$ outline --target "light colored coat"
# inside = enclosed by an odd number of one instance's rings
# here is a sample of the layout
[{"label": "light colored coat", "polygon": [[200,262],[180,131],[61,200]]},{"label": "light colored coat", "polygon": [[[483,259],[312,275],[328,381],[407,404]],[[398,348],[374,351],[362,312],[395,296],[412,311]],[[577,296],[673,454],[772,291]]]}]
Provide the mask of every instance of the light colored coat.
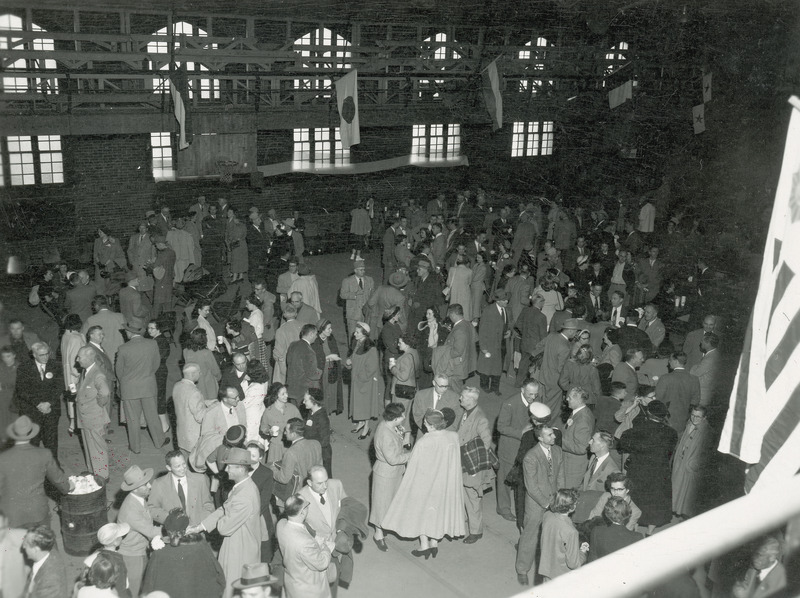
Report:
[{"label": "light colored coat", "polygon": [[326,573],[331,561],[331,552],[324,544],[320,546],[303,525],[282,518],[277,525],[277,537],[282,552],[285,571],[284,580],[284,589],[286,598],[329,598],[331,594]]}]

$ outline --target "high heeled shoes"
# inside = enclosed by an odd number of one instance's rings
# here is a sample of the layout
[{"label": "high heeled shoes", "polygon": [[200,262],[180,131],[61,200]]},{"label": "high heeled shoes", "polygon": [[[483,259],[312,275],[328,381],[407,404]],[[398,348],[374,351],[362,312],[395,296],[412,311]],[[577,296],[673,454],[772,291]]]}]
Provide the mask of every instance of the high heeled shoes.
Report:
[{"label": "high heeled shoes", "polygon": [[411,550],[411,554],[416,557],[425,557],[425,560],[428,560],[433,553],[434,549],[432,548],[421,550]]}]

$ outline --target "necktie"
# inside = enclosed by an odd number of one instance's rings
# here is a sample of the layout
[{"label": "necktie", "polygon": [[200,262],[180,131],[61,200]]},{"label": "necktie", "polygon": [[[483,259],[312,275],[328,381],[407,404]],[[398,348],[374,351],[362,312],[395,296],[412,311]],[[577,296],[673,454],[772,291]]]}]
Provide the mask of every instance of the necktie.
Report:
[{"label": "necktie", "polygon": [[178,483],[178,496],[182,507],[185,513],[186,511],[186,498],[185,493],[183,487],[183,480],[179,478]]},{"label": "necktie", "polygon": [[358,281],[359,287],[362,291],[363,289],[363,280],[360,278],[358,278]]},{"label": "necktie", "polygon": [[323,493],[320,493],[320,503],[321,505],[325,505],[326,503]]}]

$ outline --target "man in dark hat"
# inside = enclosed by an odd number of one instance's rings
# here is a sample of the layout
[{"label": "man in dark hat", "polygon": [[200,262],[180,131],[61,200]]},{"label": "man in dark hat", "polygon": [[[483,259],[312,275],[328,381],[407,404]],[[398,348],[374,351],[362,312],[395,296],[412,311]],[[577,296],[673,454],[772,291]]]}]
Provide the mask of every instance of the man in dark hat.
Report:
[{"label": "man in dark hat", "polygon": [[241,577],[237,580],[233,582],[233,589],[237,591],[242,598],[267,598],[274,595],[276,596],[280,595],[279,588],[280,580],[270,574],[270,569],[268,563],[255,563],[251,564],[245,564],[242,568]]},{"label": "man in dark hat", "polygon": [[501,288],[494,291],[493,302],[484,309],[481,315],[478,333],[479,350],[477,364],[481,387],[484,392],[493,392],[497,397],[501,396],[500,389],[500,378],[502,374],[504,341],[509,338],[511,324],[510,315],[507,309],[509,297],[507,291]]},{"label": "man in dark hat", "polygon": [[129,493],[124,500],[117,516],[117,523],[130,525],[130,532],[123,538],[118,551],[122,556],[128,572],[129,588],[132,596],[139,596],[139,591],[147,561],[147,546],[152,544],[153,548],[164,546],[161,536],[161,527],[155,525],[152,517],[146,506],[146,502],[151,490],[151,480],[153,476],[153,468],[148,468],[143,470],[137,465],[133,465],[124,472],[121,489]]},{"label": "man in dark hat", "polygon": [[127,423],[130,450],[137,455],[141,451],[139,422],[143,411],[154,445],[159,449],[169,443],[170,439],[165,439],[158,414],[156,401],[157,387],[155,374],[160,364],[160,355],[156,340],[143,338],[144,322],[138,318],[133,318],[124,326],[130,339],[118,349],[115,368],[120,390],[120,395]]},{"label": "man in dark hat", "polygon": [[13,447],[0,453],[0,508],[8,519],[8,526],[12,528],[21,528],[31,525],[50,524],[48,500],[44,490],[44,479],[48,479],[60,492],[66,493],[75,488],[57,462],[49,449],[33,446],[30,441],[39,433],[40,426],[32,422],[28,416],[22,415],[6,428],[6,435],[15,442]]}]

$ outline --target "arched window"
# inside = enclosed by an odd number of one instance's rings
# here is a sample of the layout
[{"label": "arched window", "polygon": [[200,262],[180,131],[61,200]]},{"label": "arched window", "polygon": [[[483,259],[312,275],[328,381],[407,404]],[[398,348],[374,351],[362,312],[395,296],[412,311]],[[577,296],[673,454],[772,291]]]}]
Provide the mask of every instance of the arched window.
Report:
[{"label": "arched window", "polygon": [[[10,75],[2,77],[2,90],[8,93],[24,93],[29,92],[56,93],[55,83],[45,78],[30,78]],[[22,38],[3,36],[0,40],[0,50],[15,50],[55,51],[53,39],[38,38],[26,43]],[[6,72],[11,71],[29,72],[45,69],[56,69],[56,61],[52,59],[28,59],[22,58],[13,62],[5,67]],[[0,29],[14,31],[25,31],[24,23],[20,17],[9,14],[0,15]],[[30,31],[35,32],[45,32],[45,30],[35,24],[31,24]]]},{"label": "arched window", "polygon": [[[189,91],[189,97],[193,98],[195,92],[200,92],[200,99],[220,99],[220,84],[218,79],[199,79],[199,91],[197,88],[197,82],[190,80]],[[173,35],[183,35],[199,37],[207,37],[208,35],[206,31],[189,23],[181,21],[173,25]],[[162,54],[170,53],[169,42],[165,41],[154,41],[147,44],[147,53]],[[164,93],[169,90],[168,76],[161,78],[153,78],[152,83],[154,93]],[[186,69],[190,73],[208,72],[208,68],[201,64],[192,62],[186,62]],[[165,27],[156,32],[155,35],[168,36],[168,29]],[[170,67],[169,63],[159,67],[159,70],[168,72]],[[217,44],[208,44],[208,49],[217,49]],[[174,48],[180,48],[180,41],[174,41]],[[178,66],[183,63],[177,62]],[[152,68],[156,67],[155,63]]]},{"label": "arched window", "polygon": [[[518,59],[524,61],[532,61],[525,69],[531,72],[532,77],[527,77],[519,81],[519,91],[529,92],[534,95],[541,91],[545,82],[541,79],[535,77],[535,71],[544,71],[545,67],[544,61],[547,53],[547,48],[551,46],[546,38],[542,37],[538,37],[535,42],[530,41],[525,44],[526,49],[518,52]],[[551,86],[554,82],[550,80],[546,83]]]},{"label": "arched window", "polygon": [[[438,33],[433,36],[427,38],[423,40],[423,49],[428,51],[422,54],[422,59],[431,59],[435,61],[456,60],[461,59],[462,55],[451,46],[447,44],[456,40],[450,40],[446,33]],[[418,95],[420,99],[426,99],[441,100],[442,98],[438,88],[444,84],[444,80],[439,79],[429,80],[419,80],[419,90]],[[445,66],[434,67],[445,71]]]},{"label": "arched window", "polygon": [[[324,27],[321,27],[306,34],[294,42],[294,49],[303,58],[302,67],[309,70],[324,69],[334,69],[347,70],[351,68],[349,61],[352,55],[350,50],[351,44],[343,37]],[[332,78],[323,76],[306,79],[295,79],[295,90],[325,90],[319,97],[331,97]]]}]

